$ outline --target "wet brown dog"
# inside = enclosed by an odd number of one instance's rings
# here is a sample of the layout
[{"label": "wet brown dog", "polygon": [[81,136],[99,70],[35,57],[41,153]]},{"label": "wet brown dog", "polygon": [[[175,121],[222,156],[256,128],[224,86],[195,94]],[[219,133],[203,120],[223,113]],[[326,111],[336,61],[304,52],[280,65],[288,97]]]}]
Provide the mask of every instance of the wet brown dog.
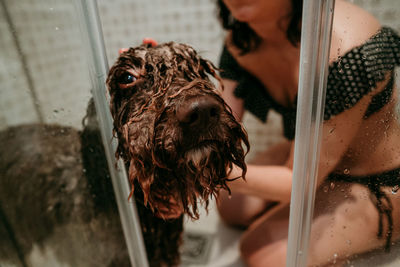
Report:
[{"label": "wet brown dog", "polygon": [[129,169],[129,176],[132,186],[139,186],[144,196],[140,200],[160,217],[167,218],[179,217],[183,212],[195,219],[199,218],[197,203],[203,203],[207,206],[209,198],[217,195],[220,189],[229,189],[227,185],[227,175],[234,164],[246,171],[244,145],[249,146],[247,136],[242,127],[234,118],[230,109],[223,100],[210,77],[214,77],[216,81],[221,81],[212,63],[200,57],[193,48],[187,45],[170,42],[152,47],[145,44],[136,48],[132,48],[121,54],[117,61],[110,70],[107,83],[111,97],[111,110],[114,120],[114,131],[119,141],[117,156],[122,157]]},{"label": "wet brown dog", "polygon": [[[221,189],[229,190],[227,183],[228,174],[234,164],[243,169],[243,177],[246,171],[244,144],[249,149],[247,135],[241,125],[237,122],[212,81],[211,76],[217,83],[221,81],[214,66],[211,62],[200,57],[193,48],[187,45],[171,42],[154,46],[147,44],[123,52],[109,71],[107,84],[111,98],[110,105],[114,123],[114,133],[118,138],[119,144],[115,155],[123,159],[129,171],[129,178],[136,201],[147,207],[158,217],[167,219],[164,223],[171,224],[170,238],[167,233],[159,230],[162,223],[147,216],[147,224],[142,227],[147,250],[153,250],[147,245],[160,243],[159,247],[168,250],[169,260],[167,267],[179,263],[179,244],[183,212],[194,219],[199,218],[197,203],[203,203],[207,207],[210,197],[216,197]],[[171,247],[171,238],[176,241],[177,247]],[[157,222],[158,226],[152,223]]]}]

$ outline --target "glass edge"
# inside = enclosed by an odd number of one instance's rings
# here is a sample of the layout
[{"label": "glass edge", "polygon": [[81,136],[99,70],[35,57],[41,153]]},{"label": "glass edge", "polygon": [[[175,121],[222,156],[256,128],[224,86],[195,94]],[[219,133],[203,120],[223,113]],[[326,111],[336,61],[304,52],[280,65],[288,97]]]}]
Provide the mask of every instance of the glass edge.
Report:
[{"label": "glass edge", "polygon": [[304,0],[303,7],[302,30],[300,52],[299,84],[294,157],[293,176],[289,223],[288,243],[286,263],[286,267],[298,267],[307,266],[308,246],[310,235],[318,170],[319,155],[327,74],[329,65],[329,52],[334,6],[335,0]]},{"label": "glass edge", "polygon": [[113,136],[112,131],[112,119],[106,98],[107,94],[105,83],[108,70],[108,66],[97,3],[97,0],[75,0],[74,2],[77,12],[85,52],[89,67],[89,74],[91,79],[93,95],[99,123],[102,138],[117,203],[122,226],[130,260],[133,267],[148,267],[147,255],[141,230],[140,222],[137,211],[135,201],[128,201],[127,198],[130,192],[130,188],[124,164],[121,160],[116,161],[114,151],[116,151],[117,141]]}]

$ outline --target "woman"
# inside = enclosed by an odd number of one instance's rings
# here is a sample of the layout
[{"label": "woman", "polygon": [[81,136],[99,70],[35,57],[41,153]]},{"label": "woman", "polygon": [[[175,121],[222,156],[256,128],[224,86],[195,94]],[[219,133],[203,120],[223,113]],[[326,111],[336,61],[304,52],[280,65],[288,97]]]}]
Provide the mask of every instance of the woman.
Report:
[{"label": "woman", "polygon": [[[329,58],[330,63],[323,129],[322,148],[320,154],[316,201],[308,258],[309,266],[334,265],[354,255],[381,247],[389,251],[392,242],[400,237],[400,198],[391,191],[400,185],[400,127],[395,113],[396,91],[393,84],[393,67],[400,64],[400,39],[392,29],[381,26],[372,15],[354,5],[341,0],[337,0],[335,6],[332,40]],[[258,159],[263,165],[249,164],[245,181],[238,179],[230,183],[232,195],[222,192],[218,206],[221,216],[228,224],[245,227],[246,231],[241,240],[241,253],[248,266],[285,266],[290,195],[292,182],[293,144],[299,67],[300,37],[302,1],[296,0],[219,0],[221,21],[227,33],[220,64],[224,85],[223,97],[231,107],[238,120],[242,119],[243,111],[247,109],[264,121],[271,107],[283,115],[284,133],[288,141],[273,148]],[[240,170],[231,172],[231,178],[239,176]]]}]

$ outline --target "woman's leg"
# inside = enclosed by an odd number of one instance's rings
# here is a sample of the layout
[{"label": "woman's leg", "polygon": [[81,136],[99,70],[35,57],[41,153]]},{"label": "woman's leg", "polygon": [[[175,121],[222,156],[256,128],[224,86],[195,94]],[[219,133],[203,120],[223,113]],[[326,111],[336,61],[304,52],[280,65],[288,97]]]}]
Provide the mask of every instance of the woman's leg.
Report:
[{"label": "woman's leg", "polygon": [[246,195],[238,193],[233,193],[229,196],[226,191],[220,193],[217,203],[219,213],[222,220],[229,225],[241,228],[246,228],[253,223],[253,221],[261,215],[267,210],[275,204],[275,203],[266,201],[260,198]]},{"label": "woman's leg", "polygon": [[[377,235],[379,218],[377,210],[371,200],[369,190],[363,186],[351,184],[335,183],[334,187],[327,184],[321,186],[317,193],[315,215],[311,230],[310,245],[308,252],[309,266],[340,266],[342,261],[351,256],[383,246],[386,241],[386,236],[378,239]],[[251,225],[244,235],[241,241],[241,250],[244,260],[250,267],[285,266],[286,257],[289,206],[277,208],[275,212],[261,217]],[[393,240],[399,237],[399,226],[397,222],[400,220],[398,200],[391,198],[394,205],[393,216],[394,226]],[[384,216],[383,227],[385,234],[387,227],[387,222]]]},{"label": "woman's leg", "polygon": [[[357,254],[373,250],[378,248],[383,249],[386,243],[386,235],[389,224],[386,216],[382,216],[383,230],[383,236],[378,239],[379,219],[379,214],[377,208],[372,200],[375,196],[364,186],[357,184],[352,184],[336,182],[334,183],[326,182],[317,193],[316,197],[315,218],[313,222],[310,240],[309,257],[309,262],[316,266],[326,264],[330,265],[336,262],[346,260]],[[394,228],[393,231],[392,241],[398,239],[399,235],[399,226],[400,213],[399,198],[392,194],[389,188],[382,189],[390,199],[393,206],[392,216]]]},{"label": "woman's leg", "polygon": [[285,266],[286,262],[287,230],[288,232],[289,204],[279,204],[254,222],[244,234],[241,239],[240,246],[240,250],[242,258],[248,266],[260,266],[265,267],[269,266],[274,267]]}]

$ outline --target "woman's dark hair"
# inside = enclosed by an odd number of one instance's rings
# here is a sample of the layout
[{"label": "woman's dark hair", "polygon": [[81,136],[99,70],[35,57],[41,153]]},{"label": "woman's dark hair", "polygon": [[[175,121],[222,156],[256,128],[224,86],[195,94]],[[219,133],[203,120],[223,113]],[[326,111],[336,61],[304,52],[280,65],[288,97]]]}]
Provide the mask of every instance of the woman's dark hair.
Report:
[{"label": "woman's dark hair", "polygon": [[[247,23],[241,22],[235,19],[231,14],[229,10],[223,2],[223,0],[217,0],[219,11],[219,15],[222,25],[224,29],[232,31],[232,38],[233,44],[241,50],[242,54],[248,53],[252,50],[256,49],[261,42],[261,38],[251,29]],[[289,41],[295,46],[297,46],[300,40],[301,34],[300,24],[302,16],[302,10],[303,0],[292,0],[292,11],[289,15],[290,19],[288,27],[286,31],[286,35]]]}]

